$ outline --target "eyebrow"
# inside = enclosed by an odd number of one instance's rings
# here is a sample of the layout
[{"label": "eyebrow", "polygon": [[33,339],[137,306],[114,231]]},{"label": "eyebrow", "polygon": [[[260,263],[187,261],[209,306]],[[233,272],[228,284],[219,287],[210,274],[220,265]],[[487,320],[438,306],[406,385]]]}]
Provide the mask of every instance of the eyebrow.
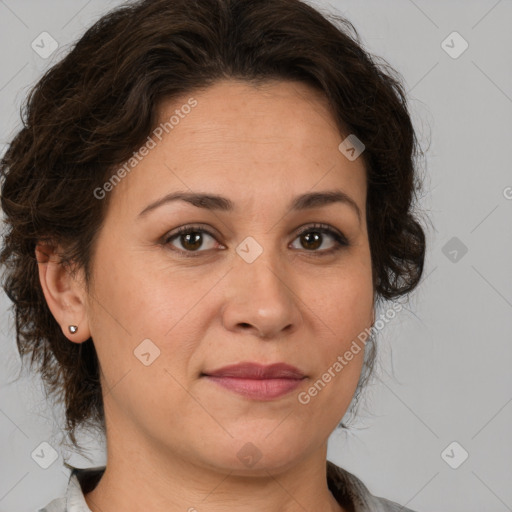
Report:
[{"label": "eyebrow", "polygon": [[[145,207],[138,215],[139,218],[167,203],[181,200],[203,209],[229,212],[235,210],[235,204],[229,199],[223,196],[208,194],[188,192],[175,192],[166,195]],[[358,217],[359,223],[361,222],[361,211],[358,205],[351,197],[341,190],[335,190],[331,191],[313,192],[298,196],[292,200],[288,207],[292,211],[303,211],[309,209],[326,206],[331,204],[338,203],[346,204],[354,210]]]}]

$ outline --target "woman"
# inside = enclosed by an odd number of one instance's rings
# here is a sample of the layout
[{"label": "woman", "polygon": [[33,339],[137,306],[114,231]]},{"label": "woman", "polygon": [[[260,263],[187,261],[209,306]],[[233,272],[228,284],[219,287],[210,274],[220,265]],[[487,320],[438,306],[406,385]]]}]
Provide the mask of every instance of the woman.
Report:
[{"label": "woman", "polygon": [[374,494],[354,475],[326,460],[328,438],[357,399],[373,368],[375,354],[369,341],[377,301],[399,298],[414,290],[422,275],[426,239],[413,211],[413,198],[418,185],[414,160],[417,144],[400,81],[365,52],[348,20],[328,19],[300,0],[145,0],[117,8],[90,28],[66,57],[46,73],[28,99],[24,127],[12,141],[2,161],[2,203],[7,229],[1,260],[6,267],[4,287],[15,306],[18,347],[22,356],[32,354],[50,393],[66,402],[66,431],[79,450],[74,431],[80,426],[94,426],[107,437],[107,467],[86,470],[73,467],[66,494],[41,509],[48,512],[136,510],[410,511]]}]

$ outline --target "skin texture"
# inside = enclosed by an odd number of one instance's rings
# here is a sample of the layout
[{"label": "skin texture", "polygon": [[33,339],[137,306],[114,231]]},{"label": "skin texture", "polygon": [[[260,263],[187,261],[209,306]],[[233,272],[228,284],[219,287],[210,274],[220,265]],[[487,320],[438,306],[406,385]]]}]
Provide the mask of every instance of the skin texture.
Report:
[{"label": "skin texture", "polygon": [[[92,287],[87,295],[81,271],[75,276],[64,270],[47,247],[38,246],[40,277],[48,304],[70,342],[81,343],[91,336],[100,360],[107,429],[107,468],[101,482],[85,499],[93,512],[152,510],[158,511],[283,511],[342,510],[327,488],[325,464],[328,438],[344,415],[356,389],[363,362],[362,350],[305,406],[296,397],[318,380],[364,329],[372,325],[374,300],[370,252],[365,218],[366,178],[362,157],[350,162],[337,148],[343,138],[335,126],[325,99],[304,83],[273,81],[259,87],[227,79],[192,96],[199,102],[116,187],[94,254]],[[200,376],[203,371],[245,361],[286,362],[300,368],[307,376],[295,391],[271,401],[255,401],[227,390]],[[235,203],[234,211],[210,211],[182,201],[170,202],[137,218],[145,206],[176,190],[223,195]],[[340,202],[293,213],[287,205],[300,194],[341,189],[358,204],[362,220],[350,206]],[[319,222],[342,232],[351,244],[330,255],[316,256],[338,245],[332,235],[322,234],[319,243],[298,234],[298,229]],[[205,233],[195,252],[183,237],[164,242],[179,226],[203,224],[215,237]],[[246,262],[235,250],[248,237],[253,237],[264,250],[253,263]],[[133,353],[144,339],[151,339],[161,354],[147,367]],[[248,442],[262,458],[251,468],[236,455]],[[160,106],[161,118],[167,120],[189,97]],[[70,324],[79,325],[76,335],[67,331]],[[197,257],[180,256],[187,250]]]}]

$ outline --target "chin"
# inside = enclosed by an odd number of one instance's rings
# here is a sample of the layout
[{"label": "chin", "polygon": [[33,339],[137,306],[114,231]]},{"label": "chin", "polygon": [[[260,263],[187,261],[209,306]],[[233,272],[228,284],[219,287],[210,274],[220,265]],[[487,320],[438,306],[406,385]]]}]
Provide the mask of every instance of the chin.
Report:
[{"label": "chin", "polygon": [[[246,433],[221,441],[212,441],[211,451],[203,456],[207,455],[211,465],[239,475],[268,476],[268,471],[272,474],[287,470],[295,465],[304,457],[307,450],[306,440],[302,438],[293,438],[284,431],[279,436],[275,430],[265,428],[257,432],[244,431]],[[273,421],[273,429],[280,422]]]}]

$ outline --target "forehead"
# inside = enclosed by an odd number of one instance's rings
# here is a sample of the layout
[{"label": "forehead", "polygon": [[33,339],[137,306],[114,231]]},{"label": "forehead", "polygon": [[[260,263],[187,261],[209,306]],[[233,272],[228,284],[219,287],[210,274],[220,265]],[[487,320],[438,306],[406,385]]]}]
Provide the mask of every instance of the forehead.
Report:
[{"label": "forehead", "polygon": [[222,80],[207,88],[171,101],[163,101],[159,107],[159,123],[165,123],[193,97],[197,104],[190,113],[180,119],[179,131],[193,135],[201,131],[205,142],[224,140],[225,134],[242,135],[255,142],[259,139],[274,139],[276,143],[286,139],[293,140],[296,144],[310,140],[313,144],[315,139],[314,134],[319,128],[324,132],[329,129],[335,138],[339,138],[334,120],[331,115],[327,99],[321,92],[304,83],[292,81],[272,81],[256,84],[238,80]]},{"label": "forehead", "polygon": [[246,82],[226,80],[199,91],[160,103],[158,125],[162,134],[160,140],[153,135],[156,144],[115,190],[115,195],[122,195],[125,202],[138,203],[154,198],[155,194],[167,193],[178,189],[227,194],[231,190],[234,201],[253,201],[256,197],[270,205],[275,201],[275,194],[298,195],[314,188],[317,184],[321,189],[337,187],[351,193],[362,208],[365,198],[365,171],[362,158],[349,162],[337,148],[344,137],[337,128],[326,98],[318,91],[300,82],[270,82],[255,86]]}]

